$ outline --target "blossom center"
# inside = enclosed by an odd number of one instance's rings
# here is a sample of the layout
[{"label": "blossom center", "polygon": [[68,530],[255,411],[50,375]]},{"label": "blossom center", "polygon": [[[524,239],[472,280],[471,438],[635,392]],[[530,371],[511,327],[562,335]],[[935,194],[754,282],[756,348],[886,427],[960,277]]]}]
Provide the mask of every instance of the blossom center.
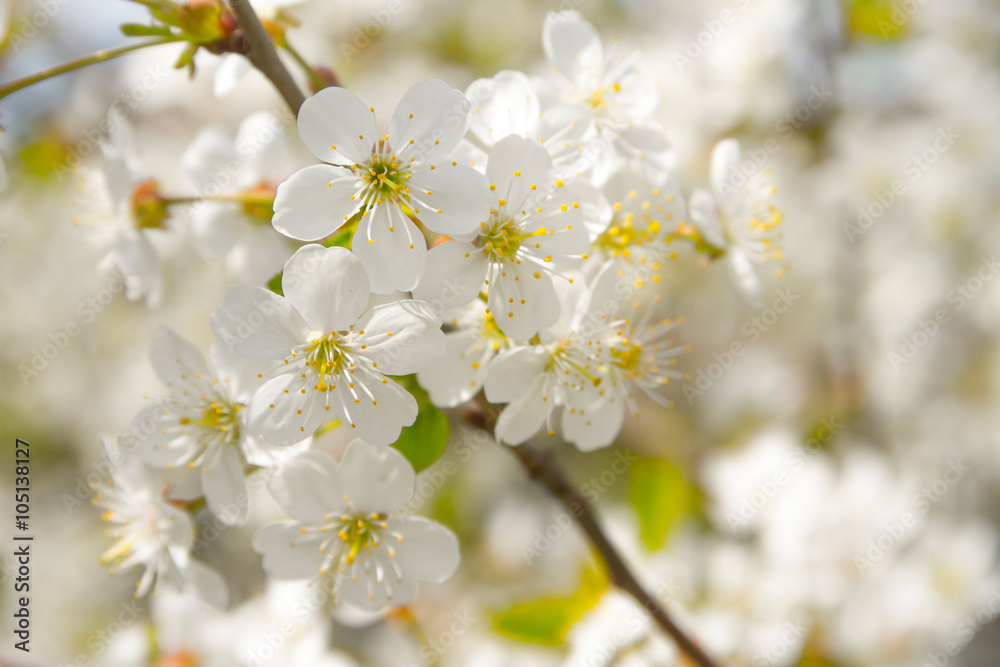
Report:
[{"label": "blossom center", "polygon": [[610,352],[614,365],[629,373],[635,372],[639,365],[642,354],[642,346],[640,342],[633,342],[628,339],[624,339],[622,347],[613,347]]},{"label": "blossom center", "polygon": [[359,515],[341,517],[341,525],[338,535],[344,544],[343,558],[346,565],[353,565],[355,558],[360,554],[367,553],[378,548],[380,541],[380,530],[386,527],[385,522],[387,515],[376,513],[367,518]]},{"label": "blossom center", "polygon": [[362,179],[366,185],[365,200],[373,198],[378,201],[399,199],[407,190],[406,183],[409,177],[409,169],[400,165],[396,157],[379,154],[374,156],[362,169]]},{"label": "blossom center", "polygon": [[616,82],[615,84],[594,89],[586,98],[585,102],[593,111],[607,105],[607,101],[604,96],[613,91],[616,93],[620,91],[620,85]]},{"label": "blossom center", "polygon": [[306,366],[312,369],[320,377],[320,381],[315,388],[323,393],[329,389],[325,379],[328,375],[334,376],[340,373],[348,362],[338,343],[338,337],[334,332],[316,339],[305,348]]},{"label": "blossom center", "polygon": [[543,236],[548,232],[544,227],[532,232],[526,232],[514,220],[495,214],[488,223],[484,223],[484,229],[479,237],[480,245],[484,247],[490,259],[494,261],[500,261],[504,260],[514,262],[519,251],[525,240],[533,236]]},{"label": "blossom center", "polygon": [[223,441],[235,441],[238,437],[237,431],[238,427],[238,420],[237,413],[242,409],[240,405],[232,405],[222,401],[213,401],[204,407],[200,420],[186,417],[181,417],[179,421],[181,425],[196,425],[205,431],[216,432]]},{"label": "blossom center", "polygon": [[604,249],[616,256],[620,255],[629,256],[631,247],[637,247],[654,241],[660,229],[660,223],[654,220],[650,221],[646,229],[637,229],[633,224],[634,215],[630,213],[625,215],[623,219],[614,221],[612,225],[599,236],[595,243],[599,247]]}]

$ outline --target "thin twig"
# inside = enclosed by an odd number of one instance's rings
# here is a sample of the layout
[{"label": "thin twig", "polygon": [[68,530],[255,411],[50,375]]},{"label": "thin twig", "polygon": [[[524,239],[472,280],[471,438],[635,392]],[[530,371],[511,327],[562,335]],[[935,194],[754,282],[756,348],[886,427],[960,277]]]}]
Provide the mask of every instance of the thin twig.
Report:
[{"label": "thin twig", "polygon": [[167,37],[129,44],[124,46],[99,51],[46,69],[28,76],[7,83],[0,86],[0,98],[46,79],[87,66],[113,59],[140,49],[180,41],[176,38]]},{"label": "thin twig", "polygon": [[306,98],[278,56],[274,43],[250,4],[249,0],[229,0],[230,5],[242,29],[249,48],[249,57],[254,66],[268,78],[296,115]]},{"label": "thin twig", "polygon": [[[681,651],[699,667],[719,667],[673,620],[657,599],[649,594],[641,585],[603,531],[598,522],[588,501],[546,449],[529,442],[509,449],[517,456],[530,477],[547,488],[576,520],[594,546],[606,562],[611,582],[631,595],[642,604],[656,621],[673,639]],[[480,400],[480,406],[483,410],[469,414],[468,418],[471,423],[489,430],[495,425],[496,408]]]}]

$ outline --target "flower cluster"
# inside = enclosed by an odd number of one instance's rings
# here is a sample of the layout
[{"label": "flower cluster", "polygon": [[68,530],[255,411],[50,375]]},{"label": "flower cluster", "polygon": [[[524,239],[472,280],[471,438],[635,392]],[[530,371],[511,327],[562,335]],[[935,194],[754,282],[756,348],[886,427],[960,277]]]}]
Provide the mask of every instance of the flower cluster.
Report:
[{"label": "flower cluster", "polygon": [[[444,580],[458,567],[458,543],[451,531],[433,522],[393,514],[413,493],[414,467],[393,445],[422,411],[404,376],[413,376],[436,407],[453,408],[480,396],[502,408],[496,420],[496,439],[511,446],[557,432],[585,452],[610,445],[646,401],[669,407],[669,382],[685,377],[676,359],[688,349],[672,339],[681,319],[668,313],[669,293],[662,278],[678,241],[693,241],[694,250],[727,257],[737,288],[749,299],[760,292],[755,265],[781,257],[774,228],[782,218],[770,201],[771,186],[755,182],[729,193],[726,187],[739,162],[739,146],[728,140],[715,149],[712,192],[695,191],[689,211],[673,170],[674,152],[664,131],[648,119],[657,97],[635,54],[620,58],[574,10],[548,16],[543,39],[552,77],[538,80],[510,70],[472,83],[464,93],[435,78],[406,90],[383,130],[375,109],[344,88],[326,87],[305,101],[297,117],[298,135],[320,162],[280,180],[282,145],[279,120],[263,112],[248,117],[234,140],[212,127],[201,132],[183,157],[184,169],[200,196],[168,198],[131,152],[127,126],[120,122],[105,150],[106,213],[115,219],[108,257],[131,280],[130,296],[159,302],[163,289],[159,257],[146,235],[189,233],[206,258],[227,257],[230,275],[245,284],[231,285],[210,317],[216,339],[207,360],[196,347],[170,330],[153,344],[151,361],[165,391],[134,419],[137,447],[132,465],[193,473],[208,510],[226,526],[247,523],[250,508],[247,473],[264,470],[273,499],[293,518],[260,529],[252,544],[274,578],[322,580],[336,599],[369,610],[411,602],[417,579]],[[139,588],[194,571],[188,556],[194,528],[169,485],[158,491],[150,481],[134,492],[143,499],[127,512],[111,493],[109,520],[123,524],[113,555],[121,568],[143,561],[148,569]],[[338,426],[356,436],[338,463],[313,447],[313,435]],[[306,242],[279,266],[291,241]],[[177,209],[186,225],[164,226]]]}]

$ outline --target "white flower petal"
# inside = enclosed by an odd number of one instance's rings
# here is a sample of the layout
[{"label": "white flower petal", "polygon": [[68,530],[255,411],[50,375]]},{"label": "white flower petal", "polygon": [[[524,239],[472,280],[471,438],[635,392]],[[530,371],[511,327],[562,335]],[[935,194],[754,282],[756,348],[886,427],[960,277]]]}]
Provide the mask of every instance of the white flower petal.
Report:
[{"label": "white flower petal", "polygon": [[328,163],[349,165],[365,163],[371,156],[373,147],[379,138],[374,111],[355,95],[342,87],[329,87],[319,91],[303,103],[298,113],[298,127],[300,138],[314,155],[321,160]]},{"label": "white flower petal", "polygon": [[124,236],[116,247],[115,254],[116,262],[124,277],[126,285],[126,297],[133,302],[144,298],[149,308],[157,308],[163,301],[163,262],[147,235],[141,232],[131,232]]},{"label": "white flower petal", "polygon": [[346,481],[332,458],[323,452],[308,451],[283,464],[268,482],[268,489],[274,499],[289,516],[306,525],[322,525],[331,520],[324,517],[338,515],[346,509],[347,505],[343,498],[343,487]]},{"label": "white flower petal", "polygon": [[319,240],[338,229],[360,209],[360,199],[354,199],[360,182],[348,169],[326,165],[315,165],[298,171],[278,186],[273,208],[272,226],[281,233],[291,238],[306,241]]},{"label": "white flower petal", "polygon": [[414,157],[418,163],[431,163],[444,158],[455,148],[467,130],[469,123],[470,104],[463,94],[440,79],[431,79],[411,85],[397,106],[390,121],[389,134],[389,143],[397,156],[407,162]]},{"label": "white flower petal", "polygon": [[303,378],[293,373],[286,373],[272,379],[259,388],[251,400],[247,420],[248,426],[253,433],[276,445],[286,446],[296,443],[310,436],[325,422],[334,418],[326,408],[329,398],[326,392],[317,391],[309,382],[315,382],[315,376]]},{"label": "white flower petal", "polygon": [[211,315],[212,331],[229,349],[247,357],[263,360],[274,360],[286,358],[294,347],[305,342],[309,327],[288,299],[283,298],[264,288],[244,285],[233,285],[227,289],[223,304],[215,308]]},{"label": "white flower petal", "polygon": [[734,173],[739,169],[740,155],[740,145],[737,139],[726,139],[719,142],[713,149],[711,161],[711,182],[713,191],[718,201],[723,201],[727,198],[728,190],[732,190],[734,186]]},{"label": "white flower petal", "polygon": [[210,188],[219,188],[220,176],[224,177],[227,183],[233,178],[228,169],[229,164],[242,161],[230,136],[219,127],[210,127],[202,130],[187,148],[181,158],[182,167],[191,184],[200,192],[206,194],[219,194],[219,192],[209,192]]},{"label": "white flower petal", "polygon": [[515,445],[521,444],[534,435],[550,416],[555,406],[554,382],[547,373],[539,374],[528,386],[522,385],[518,397],[507,405],[501,413],[497,421],[495,432],[497,440],[502,444]]},{"label": "white flower petal", "polygon": [[156,374],[163,384],[170,388],[184,388],[188,386],[188,381],[195,379],[195,375],[201,375],[209,380],[212,375],[200,350],[191,343],[183,339],[171,329],[163,327],[163,336],[153,341],[151,345],[150,358]]},{"label": "white flower petal", "polygon": [[412,496],[415,482],[415,472],[408,460],[394,448],[369,443],[357,438],[349,444],[339,465],[344,494],[348,496],[351,511],[358,514],[389,513],[397,506],[408,502]]},{"label": "white flower petal", "polygon": [[616,143],[616,147],[623,156],[643,161],[664,173],[670,172],[676,165],[677,156],[673,145],[664,133],[654,128],[646,126],[631,126],[621,130]]},{"label": "white flower petal", "polygon": [[491,345],[484,341],[479,333],[474,331],[460,331],[447,334],[444,353],[439,361],[421,370],[417,375],[418,382],[428,393],[432,402],[438,407],[455,407],[472,398],[479,390],[485,380],[489,361],[495,353]]},{"label": "white flower petal", "polygon": [[273,179],[279,174],[278,170],[285,152],[286,146],[283,124],[275,115],[267,111],[258,111],[247,117],[241,124],[236,135],[235,146],[242,156],[244,164],[239,176],[241,185],[247,189]]},{"label": "white flower petal", "polygon": [[396,546],[396,554],[400,567],[409,576],[434,582],[441,582],[451,577],[458,568],[460,561],[460,551],[458,539],[453,532],[441,524],[419,517],[401,517],[390,520],[389,529],[404,538]]},{"label": "white flower petal", "polygon": [[485,146],[491,146],[497,141],[511,134],[524,136],[534,127],[540,112],[538,98],[527,76],[520,71],[504,70],[499,72],[491,78],[481,78],[471,83],[466,91],[466,97],[473,107],[469,129]]},{"label": "white flower petal", "polygon": [[544,374],[552,356],[540,345],[509,349],[499,354],[490,365],[484,385],[487,399],[492,403],[508,403],[522,395],[525,387],[531,384],[540,376]]},{"label": "white flower petal", "polygon": [[300,248],[286,263],[282,279],[282,290],[311,328],[325,333],[348,330],[364,312],[370,296],[369,281],[360,259],[344,247],[326,247],[316,244],[309,244]]},{"label": "white flower petal", "polygon": [[[551,158],[539,142],[516,136],[509,136],[496,143],[490,151],[486,172],[489,183],[495,186],[494,196],[506,200],[506,206],[515,211],[527,208],[550,190],[554,181],[554,172]],[[537,186],[533,191],[531,185]]]},{"label": "white flower petal", "polygon": [[380,373],[399,376],[411,374],[437,361],[443,351],[445,342],[439,315],[424,301],[405,299],[371,308],[357,323],[356,329],[365,332],[352,342],[350,348],[353,353],[373,361]]},{"label": "white flower petal", "polygon": [[564,76],[572,80],[579,74],[599,66],[603,57],[603,51],[598,33],[591,24],[586,21],[576,10],[568,10],[557,13],[551,12],[547,14],[543,30],[543,45],[547,60]]},{"label": "white flower petal", "polygon": [[262,372],[258,364],[230,350],[217,339],[210,345],[208,353],[209,365],[213,372],[213,377],[222,382],[221,392],[228,396],[234,403],[246,403],[259,386],[265,381],[257,375]]},{"label": "white flower petal", "polygon": [[224,257],[236,242],[242,229],[247,225],[236,204],[228,202],[202,202],[192,209],[188,217],[197,252],[206,260],[215,260]]},{"label": "white flower petal", "polygon": [[214,93],[217,98],[221,98],[232,92],[243,77],[254,68],[247,57],[232,53],[227,53],[222,55],[214,76]]},{"label": "white flower petal", "polygon": [[[541,330],[555,323],[559,319],[560,310],[558,297],[553,286],[551,275],[524,261],[520,263],[505,262],[502,274],[495,276],[489,287],[487,302],[498,326],[505,335],[516,340],[528,340]],[[586,230],[581,226],[578,231],[586,239]]]},{"label": "white flower petal", "polygon": [[602,155],[603,141],[597,136],[593,113],[590,108],[582,104],[568,103],[561,103],[548,108],[540,115],[531,137],[539,142],[551,154],[557,176],[564,178],[577,175],[589,168]]},{"label": "white flower petal", "polygon": [[273,278],[282,268],[289,255],[291,248],[286,238],[278,233],[272,228],[244,224],[237,242],[226,255],[226,266],[229,277],[235,283],[261,285]]},{"label": "white flower petal", "polygon": [[426,242],[422,234],[412,221],[395,206],[390,204],[384,204],[371,209],[360,221],[352,241],[352,250],[360,258],[371,281],[371,291],[377,294],[384,294],[394,291],[409,291],[415,287],[424,270],[426,253]]},{"label": "white flower petal", "polygon": [[719,248],[725,248],[727,244],[723,224],[720,218],[715,200],[709,192],[703,189],[696,189],[691,193],[688,203],[691,219],[698,229],[700,234],[711,244]]},{"label": "white flower petal", "polygon": [[462,236],[476,231],[489,215],[491,200],[489,185],[485,176],[469,166],[446,163],[433,170],[414,172],[409,185],[415,215],[423,224],[433,231],[451,236]]},{"label": "white flower petal", "polygon": [[171,413],[159,405],[149,405],[134,416],[132,434],[135,440],[137,458],[147,465],[158,468],[167,468],[185,464],[199,452],[201,448],[195,440],[185,434],[164,433],[164,430],[178,425],[179,416]]},{"label": "white flower petal", "polygon": [[261,467],[272,467],[283,463],[310,449],[312,445],[312,438],[307,438],[296,444],[287,446],[274,445],[261,438],[245,432],[241,437],[241,448],[245,459],[249,464]]},{"label": "white flower petal", "polygon": [[758,308],[762,307],[761,296],[763,286],[752,262],[745,252],[737,246],[733,246],[726,251],[726,263],[730,280],[738,294],[745,304],[753,308]]},{"label": "white flower petal", "polygon": [[241,525],[247,521],[249,501],[244,473],[244,463],[237,448],[232,445],[222,445],[215,448],[219,451],[214,460],[206,460],[202,472],[202,486],[208,508],[225,525]]},{"label": "white flower petal", "polygon": [[565,439],[574,444],[582,451],[590,451],[610,445],[618,435],[624,422],[625,404],[621,398],[615,396],[614,400],[602,400],[583,410],[564,408],[562,416],[562,428]]},{"label": "white flower petal", "polygon": [[439,311],[467,304],[475,299],[483,288],[488,263],[482,249],[465,242],[455,241],[447,241],[429,249],[427,257],[427,263],[424,274],[419,283],[412,291],[414,297],[427,302]]},{"label": "white flower petal", "polygon": [[256,532],[252,540],[252,546],[255,551],[263,556],[263,569],[273,578],[283,580],[312,579],[316,578],[327,554],[318,550],[329,535],[318,532],[302,532],[300,523],[289,521],[267,525]]},{"label": "white flower petal", "polygon": [[[559,191],[557,199],[568,200],[579,204],[579,211],[591,241],[607,229],[613,217],[612,207],[599,189],[583,178],[574,178],[566,183]],[[587,252],[588,248],[584,247],[579,250],[580,253]]]},{"label": "white flower petal", "polygon": [[356,376],[353,388],[345,381],[338,381],[336,391],[338,397],[342,403],[347,422],[355,429],[358,436],[368,442],[379,445],[388,445],[397,441],[402,428],[413,424],[418,413],[418,407],[416,401],[410,393],[394,381],[386,378],[366,378],[363,382]]},{"label": "white flower petal", "polygon": [[217,610],[225,610],[229,600],[229,591],[225,579],[214,569],[197,560],[191,559],[181,571],[186,588],[190,588],[201,599]]},{"label": "white flower petal", "polygon": [[360,575],[355,579],[349,576],[342,576],[339,582],[337,597],[365,611],[376,611],[388,605],[397,606],[404,606],[413,602],[416,598],[416,578],[403,571],[398,581],[391,570],[384,575],[391,578],[387,587],[386,582],[375,584],[374,573]]}]

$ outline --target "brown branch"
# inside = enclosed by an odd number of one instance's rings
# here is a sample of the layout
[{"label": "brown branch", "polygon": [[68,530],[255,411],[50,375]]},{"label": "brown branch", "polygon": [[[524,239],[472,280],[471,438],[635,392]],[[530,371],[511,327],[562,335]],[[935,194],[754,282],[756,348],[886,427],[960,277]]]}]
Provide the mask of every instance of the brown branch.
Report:
[{"label": "brown branch", "polygon": [[279,57],[271,37],[264,27],[248,0],[229,0],[229,4],[239,23],[249,46],[249,58],[256,68],[268,78],[296,116],[306,98]]},{"label": "brown branch", "polygon": [[[607,565],[611,582],[631,595],[642,604],[656,621],[673,639],[681,651],[699,667],[719,667],[673,620],[660,603],[643,588],[599,525],[590,504],[547,450],[530,442],[509,448],[518,458],[530,477],[547,488],[576,520],[594,546],[604,559]],[[475,425],[490,430],[495,426],[496,407],[480,400],[482,410],[467,415],[468,420]]]}]

